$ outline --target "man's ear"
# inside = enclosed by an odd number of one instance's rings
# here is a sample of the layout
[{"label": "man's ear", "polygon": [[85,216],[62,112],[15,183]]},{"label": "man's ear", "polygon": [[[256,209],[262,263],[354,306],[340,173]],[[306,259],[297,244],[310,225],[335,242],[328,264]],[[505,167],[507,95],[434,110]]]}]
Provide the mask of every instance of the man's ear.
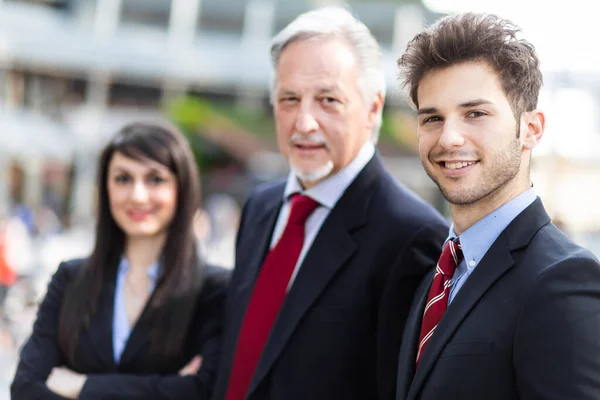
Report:
[{"label": "man's ear", "polygon": [[537,109],[532,111],[523,113],[520,126],[520,139],[524,150],[532,150],[541,141],[545,128],[545,114],[540,110]]},{"label": "man's ear", "polygon": [[378,115],[379,115],[384,104],[384,99],[381,93],[377,93],[373,98],[370,105],[369,114],[369,129],[373,129],[377,121]]}]

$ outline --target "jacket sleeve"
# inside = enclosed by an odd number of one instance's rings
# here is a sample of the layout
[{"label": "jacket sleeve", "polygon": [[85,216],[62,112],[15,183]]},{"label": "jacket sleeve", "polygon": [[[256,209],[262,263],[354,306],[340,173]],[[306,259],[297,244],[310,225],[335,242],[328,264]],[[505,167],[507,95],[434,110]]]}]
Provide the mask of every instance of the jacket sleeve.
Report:
[{"label": "jacket sleeve", "polygon": [[211,396],[221,350],[222,310],[230,272],[220,268],[210,267],[205,285],[203,289],[201,311],[206,314],[202,328],[197,335],[196,347],[197,351],[203,358],[202,366],[196,375],[183,377],[176,374],[166,376],[162,375],[104,374],[90,374],[79,396],[79,400],[109,400],[113,399],[146,400],[187,400],[208,400]]},{"label": "jacket sleeve", "polygon": [[600,398],[600,344],[599,336],[600,328],[600,264],[590,256],[585,257],[571,257],[549,268],[531,288],[520,314],[514,339],[514,359],[519,398],[524,400],[595,399]]},{"label": "jacket sleeve", "polygon": [[400,252],[394,263],[391,273],[380,280],[384,282],[383,294],[381,298],[378,312],[377,341],[377,352],[378,399],[395,399],[398,360],[398,356],[402,342],[402,336],[415,294],[425,275],[435,267],[442,249],[443,244],[448,233],[448,227],[441,221],[436,221],[421,228],[409,239]]},{"label": "jacket sleeve", "polygon": [[64,365],[64,360],[58,342],[58,321],[63,295],[71,276],[70,266],[64,261],[59,266],[52,278],[47,290],[45,297],[39,307],[31,335],[22,348],[20,358],[10,390],[12,399],[35,399],[48,400],[62,399],[64,398],[55,394],[47,388],[45,381],[54,367]]}]

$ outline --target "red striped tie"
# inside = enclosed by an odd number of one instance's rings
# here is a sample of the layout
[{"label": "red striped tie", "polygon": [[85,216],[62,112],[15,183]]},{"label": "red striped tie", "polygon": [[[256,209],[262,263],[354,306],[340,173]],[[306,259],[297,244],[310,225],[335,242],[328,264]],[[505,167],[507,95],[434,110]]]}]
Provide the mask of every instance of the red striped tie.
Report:
[{"label": "red striped tie", "polygon": [[301,195],[294,195],[291,201],[291,209],[287,224],[280,239],[266,257],[256,282],[240,331],[226,397],[225,400],[241,400],[245,398],[263,350],[286,295],[286,291],[303,246],[305,231],[305,222],[310,214],[314,211],[319,204],[311,198]]},{"label": "red striped tie", "polygon": [[437,265],[435,273],[430,289],[423,317],[416,363],[417,367],[428,342],[447,308],[449,296],[451,280],[457,266],[462,259],[462,253],[459,241],[456,238],[456,244],[453,240],[448,240],[445,245]]}]

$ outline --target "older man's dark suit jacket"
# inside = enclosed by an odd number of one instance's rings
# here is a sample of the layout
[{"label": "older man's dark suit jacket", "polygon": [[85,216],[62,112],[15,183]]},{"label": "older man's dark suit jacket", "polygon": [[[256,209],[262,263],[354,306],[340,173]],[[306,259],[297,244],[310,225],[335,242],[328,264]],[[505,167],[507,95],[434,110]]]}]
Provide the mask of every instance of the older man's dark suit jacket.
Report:
[{"label": "older man's dark suit jacket", "polygon": [[573,243],[551,223],[541,201],[537,199],[510,224],[494,243],[450,304],[422,356],[419,366],[415,374],[416,349],[424,307],[432,276],[424,280],[416,295],[403,340],[399,363],[397,400],[447,400],[451,399],[486,400],[570,400],[600,399],[600,264],[590,253]]},{"label": "older man's dark suit jacket", "polygon": [[[425,273],[435,265],[448,229],[445,220],[431,207],[399,184],[387,173],[376,155],[365,167],[345,192],[326,219],[305,258],[283,305],[254,376],[247,399],[252,400],[267,399],[272,400],[393,399],[398,353],[404,324],[414,292]],[[223,352],[214,399],[220,400],[225,396],[239,331],[254,284],[268,249],[276,220],[282,203],[284,182],[258,187],[245,205],[237,243],[236,264],[227,301]]]}]

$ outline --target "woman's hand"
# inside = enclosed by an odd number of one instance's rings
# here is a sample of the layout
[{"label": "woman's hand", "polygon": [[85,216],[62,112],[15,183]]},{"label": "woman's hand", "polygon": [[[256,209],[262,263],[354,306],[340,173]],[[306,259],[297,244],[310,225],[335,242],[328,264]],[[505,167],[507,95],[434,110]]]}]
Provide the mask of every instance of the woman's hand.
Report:
[{"label": "woman's hand", "polygon": [[77,399],[85,383],[87,376],[82,374],[77,373],[65,367],[54,367],[46,381],[46,386],[54,393],[63,397],[71,399]]},{"label": "woman's hand", "polygon": [[179,376],[196,375],[199,370],[201,366],[202,362],[202,357],[198,355],[197,355],[191,359],[179,372]]}]

